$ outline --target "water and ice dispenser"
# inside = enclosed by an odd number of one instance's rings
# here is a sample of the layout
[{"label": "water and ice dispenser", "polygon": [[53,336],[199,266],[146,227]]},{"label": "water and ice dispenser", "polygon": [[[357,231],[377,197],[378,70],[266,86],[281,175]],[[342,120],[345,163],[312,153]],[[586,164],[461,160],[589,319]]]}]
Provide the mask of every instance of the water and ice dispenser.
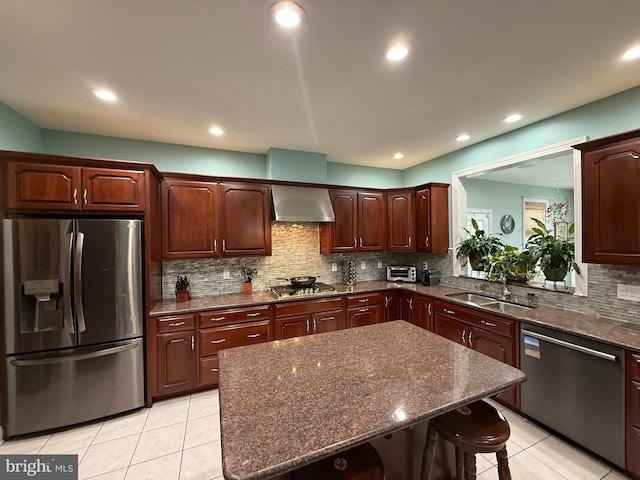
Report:
[{"label": "water and ice dispenser", "polygon": [[21,312],[21,333],[33,332],[63,328],[63,286],[57,278],[55,279],[25,280],[21,286],[21,294],[20,302]]}]

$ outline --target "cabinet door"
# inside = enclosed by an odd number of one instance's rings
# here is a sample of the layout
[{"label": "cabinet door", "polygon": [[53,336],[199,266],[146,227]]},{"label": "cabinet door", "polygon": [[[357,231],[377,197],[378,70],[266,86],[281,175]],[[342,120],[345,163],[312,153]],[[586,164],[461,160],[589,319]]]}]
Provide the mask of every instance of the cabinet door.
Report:
[{"label": "cabinet door", "polygon": [[[468,340],[468,345],[475,350],[495,359],[512,366],[516,366],[515,359],[515,345],[513,340],[475,327],[469,327]],[[498,397],[502,402],[507,403],[515,408],[519,408],[516,402],[517,392],[516,393],[517,386],[501,393]]]},{"label": "cabinet door", "polygon": [[93,168],[82,168],[82,210],[99,211],[120,211],[143,212],[145,208],[145,184],[143,171]]},{"label": "cabinet door", "polygon": [[329,193],[335,216],[335,222],[327,223],[321,225],[320,247],[321,253],[329,253],[352,252],[357,251],[357,193],[352,190],[332,189]]},{"label": "cabinet door", "polygon": [[583,261],[593,263],[640,265],[640,199],[638,186],[640,182],[640,139],[634,141],[602,147],[584,154],[582,164],[583,174],[583,213],[584,223],[583,246]]},{"label": "cabinet door", "polygon": [[213,356],[204,357],[199,359],[199,385],[202,386],[217,385],[219,380],[218,355],[211,355]]},{"label": "cabinet door", "polygon": [[401,192],[387,192],[387,250],[401,252],[414,251],[414,220],[413,197],[413,192],[409,191]]},{"label": "cabinet door", "polygon": [[193,388],[197,385],[197,358],[195,348],[195,330],[157,335],[158,365],[158,394],[162,395],[176,393],[189,390]]},{"label": "cabinet door", "polygon": [[80,195],[81,169],[77,167],[9,162],[8,167],[8,209],[55,210],[77,211],[81,210]]},{"label": "cabinet door", "polygon": [[397,291],[393,291],[389,292],[383,292],[383,321],[389,321],[396,320],[400,318],[400,302],[399,295]]},{"label": "cabinet door", "polygon": [[625,404],[626,412],[626,468],[635,475],[640,477],[640,355],[627,351],[626,354],[626,370],[625,368],[626,384]]},{"label": "cabinet door", "polygon": [[384,250],[386,242],[386,217],[384,195],[381,193],[358,193],[358,251],[380,251]]},{"label": "cabinet door", "polygon": [[163,242],[163,258],[213,257],[218,255],[218,247],[216,235],[218,210],[217,199],[217,184],[208,182],[196,182],[172,179],[166,179],[163,183],[162,190]]},{"label": "cabinet door", "polygon": [[429,331],[433,331],[433,298],[420,295],[414,295],[415,310],[414,311],[414,323]]},{"label": "cabinet door", "polygon": [[378,305],[369,306],[355,309],[350,309],[347,313],[348,317],[347,322],[349,328],[358,327],[376,324],[381,322],[380,306]]},{"label": "cabinet door", "polygon": [[455,342],[467,346],[467,336],[469,327],[464,323],[436,314],[434,317],[434,333],[435,333]]},{"label": "cabinet door", "polygon": [[312,330],[313,333],[321,333],[339,330],[344,328],[344,315],[342,310],[336,310],[332,311],[316,313],[311,314]]},{"label": "cabinet door", "polygon": [[271,255],[271,228],[269,187],[265,185],[253,184],[228,184],[222,183],[220,187],[220,237],[222,244],[221,255],[226,256],[251,255]]},{"label": "cabinet door", "polygon": [[284,317],[276,318],[274,322],[275,328],[275,339],[283,339],[303,336],[311,332],[310,319],[308,314],[301,314],[299,315],[295,315]]},{"label": "cabinet door", "polygon": [[399,292],[400,314],[400,318],[405,321],[413,323],[414,321],[414,310],[413,293],[408,291],[403,290]]},{"label": "cabinet door", "polygon": [[415,196],[416,251],[436,253],[447,253],[449,245],[449,229],[448,184],[431,184],[429,188],[418,190]]},{"label": "cabinet door", "polygon": [[430,252],[431,226],[431,196],[430,189],[424,189],[416,192],[415,203],[415,212],[416,218],[415,227],[416,231],[415,236],[416,251],[421,252]]}]

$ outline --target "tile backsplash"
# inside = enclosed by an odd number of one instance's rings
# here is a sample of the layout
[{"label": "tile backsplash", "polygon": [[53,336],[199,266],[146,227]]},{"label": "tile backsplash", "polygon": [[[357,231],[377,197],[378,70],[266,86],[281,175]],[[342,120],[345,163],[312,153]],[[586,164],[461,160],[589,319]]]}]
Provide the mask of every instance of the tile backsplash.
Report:
[{"label": "tile backsplash", "polygon": [[[428,261],[429,269],[441,271],[441,283],[473,291],[481,290],[491,295],[500,295],[501,284],[462,277],[452,277],[452,254],[403,254],[390,252],[345,254],[319,254],[319,227],[317,223],[299,223],[275,222],[272,226],[272,255],[263,257],[239,257],[220,259],[199,259],[167,261],[163,262],[163,296],[166,300],[175,298],[175,283],[177,275],[188,275],[190,282],[192,296],[198,297],[243,291],[243,280],[241,270],[243,266],[256,268],[258,272],[253,281],[253,290],[268,290],[270,286],[286,284],[279,277],[285,278],[304,275],[317,276],[320,283],[342,283],[342,264],[350,259],[356,262],[357,281],[374,280],[384,280],[386,273],[386,266],[396,264],[421,266],[423,261]],[[597,314],[621,320],[640,324],[640,303],[617,299],[617,284],[640,285],[640,268],[627,266],[615,266],[590,264],[589,268],[588,297],[581,297],[540,289],[532,289],[510,284],[509,288],[514,295],[524,296],[529,292],[535,292],[542,304],[589,314]],[[224,269],[229,269],[230,279],[223,279]],[[331,271],[334,262],[337,266],[337,271]],[[365,268],[361,270],[361,262],[364,262]],[[383,267],[378,268],[379,261]]]},{"label": "tile backsplash", "polygon": [[[286,284],[281,278],[310,275],[318,277],[317,281],[325,283],[342,283],[342,264],[350,259],[356,262],[357,281],[385,279],[386,273],[386,266],[392,264],[407,264],[410,255],[385,252],[377,253],[373,252],[352,254],[319,254],[319,225],[315,223],[299,223],[275,222],[272,226],[272,255],[260,257],[238,257],[219,259],[202,259],[163,261],[163,298],[168,299],[175,297],[175,284],[177,275],[185,275],[189,277],[192,296],[197,297],[226,293],[241,292],[243,288],[242,267],[256,268],[258,272],[253,281],[254,291],[268,290],[270,286]],[[229,269],[231,279],[223,279],[224,269]],[[337,271],[332,271],[333,262],[337,267]],[[382,267],[378,269],[378,262],[382,262]],[[410,265],[421,265],[413,261]],[[363,261],[366,268],[360,268]]]}]

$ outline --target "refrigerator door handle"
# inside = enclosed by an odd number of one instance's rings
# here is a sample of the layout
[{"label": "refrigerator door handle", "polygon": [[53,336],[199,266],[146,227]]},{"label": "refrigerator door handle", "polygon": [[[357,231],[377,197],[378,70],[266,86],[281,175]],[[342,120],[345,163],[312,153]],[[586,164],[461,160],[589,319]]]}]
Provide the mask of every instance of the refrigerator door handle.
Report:
[{"label": "refrigerator door handle", "polygon": [[84,332],[86,329],[84,314],[82,294],[82,259],[84,244],[84,233],[80,232],[77,232],[76,239],[76,247],[74,257],[74,300],[79,332]]},{"label": "refrigerator door handle", "polygon": [[60,356],[47,357],[43,358],[27,359],[22,360],[20,359],[10,361],[11,365],[16,366],[34,366],[54,364],[93,358],[110,355],[137,348],[138,344],[135,343],[126,344],[97,350],[79,354],[75,354]]},{"label": "refrigerator door handle", "polygon": [[75,334],[75,330],[72,316],[71,305],[71,279],[72,257],[74,234],[69,232],[67,235],[67,244],[64,252],[65,258],[64,264],[63,287],[63,309],[64,329],[70,334]]}]

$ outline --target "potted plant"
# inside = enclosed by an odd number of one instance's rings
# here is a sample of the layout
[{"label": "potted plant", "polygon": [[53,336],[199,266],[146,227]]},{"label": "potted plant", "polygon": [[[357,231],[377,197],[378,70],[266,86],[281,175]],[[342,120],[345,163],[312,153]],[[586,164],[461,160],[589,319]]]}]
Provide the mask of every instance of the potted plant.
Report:
[{"label": "potted plant", "polygon": [[531,219],[538,225],[532,229],[534,234],[529,237],[526,243],[526,247],[531,253],[536,262],[540,262],[540,268],[543,272],[547,280],[554,281],[562,281],[573,268],[580,275],[580,270],[575,261],[575,246],[573,241],[574,225],[572,222],[568,227],[568,238],[556,237],[548,230],[543,222],[535,218]]},{"label": "potted plant", "polygon": [[242,266],[242,273],[244,281],[243,289],[244,293],[252,293],[252,282],[253,276],[257,274],[257,269],[253,268],[246,267]]},{"label": "potted plant", "polygon": [[517,247],[507,245],[502,249],[498,250],[486,258],[485,262],[489,266],[486,279],[490,281],[514,282],[519,283],[526,283],[532,278],[537,261],[533,257],[532,253],[526,249],[520,252]]},{"label": "potted plant", "polygon": [[467,229],[463,228],[467,234],[467,238],[458,245],[456,252],[456,257],[464,267],[468,262],[473,270],[480,271],[488,271],[488,266],[485,261],[486,258],[504,247],[504,243],[494,234],[487,235],[483,229],[480,229],[475,219],[471,218],[473,233]]}]

